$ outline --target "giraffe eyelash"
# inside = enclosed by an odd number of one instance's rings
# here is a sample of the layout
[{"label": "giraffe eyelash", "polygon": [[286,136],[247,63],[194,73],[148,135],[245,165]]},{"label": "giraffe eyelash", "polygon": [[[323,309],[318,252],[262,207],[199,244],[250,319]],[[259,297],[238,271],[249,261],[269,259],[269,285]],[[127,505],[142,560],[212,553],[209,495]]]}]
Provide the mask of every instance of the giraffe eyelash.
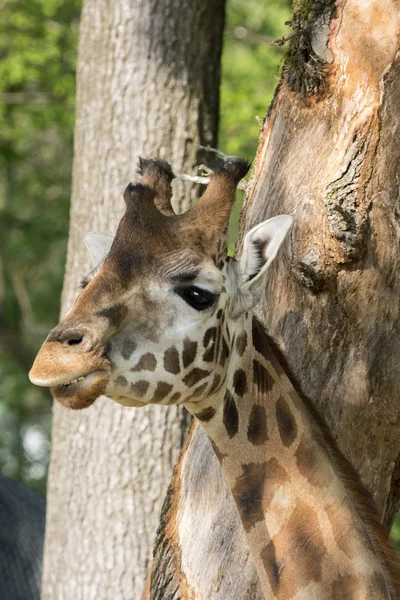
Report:
[{"label": "giraffe eyelash", "polygon": [[85,289],[90,282],[91,280],[91,278],[87,276],[86,276],[81,279],[79,286],[82,290]]}]

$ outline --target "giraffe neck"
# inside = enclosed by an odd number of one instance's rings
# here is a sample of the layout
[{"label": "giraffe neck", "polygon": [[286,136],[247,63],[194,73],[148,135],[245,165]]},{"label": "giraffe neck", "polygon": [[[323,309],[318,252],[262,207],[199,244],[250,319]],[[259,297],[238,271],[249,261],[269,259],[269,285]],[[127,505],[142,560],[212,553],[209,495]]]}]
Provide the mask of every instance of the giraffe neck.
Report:
[{"label": "giraffe neck", "polygon": [[346,598],[397,599],[389,570],[390,552],[377,537],[381,534],[372,508],[357,510],[357,478],[350,468],[345,477],[341,470],[344,460],[325,437],[306,404],[299,396],[277,360],[259,323],[247,315],[231,333],[231,350],[230,363],[225,386],[215,398],[187,407],[201,421],[221,464],[225,478],[236,503],[251,552],[255,561],[265,597],[281,600],[318,598],[318,600]]}]

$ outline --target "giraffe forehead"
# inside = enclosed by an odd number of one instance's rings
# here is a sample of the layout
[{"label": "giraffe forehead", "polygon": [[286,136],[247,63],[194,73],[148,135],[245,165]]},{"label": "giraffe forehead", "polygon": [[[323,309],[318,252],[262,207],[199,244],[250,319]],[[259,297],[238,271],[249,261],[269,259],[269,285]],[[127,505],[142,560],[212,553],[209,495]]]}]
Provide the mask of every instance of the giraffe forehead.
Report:
[{"label": "giraffe forehead", "polygon": [[202,284],[206,287],[214,288],[219,292],[222,287],[226,277],[221,261],[214,261],[214,256],[205,255],[191,248],[177,244],[173,248],[165,247],[163,252],[161,246],[154,248],[150,242],[147,248],[142,245],[130,247],[126,245],[111,252],[105,261],[101,271],[103,279],[110,279],[115,283],[119,283],[125,289],[134,285],[143,289],[149,285],[167,281],[177,284]]},{"label": "giraffe forehead", "polygon": [[177,282],[185,282],[190,283],[195,281],[214,286],[222,286],[225,276],[222,269],[218,268],[212,258],[200,254],[189,249],[185,248],[171,252],[159,258],[158,263],[158,270],[164,277]]},{"label": "giraffe forehead", "polygon": [[143,205],[139,208],[128,205],[127,210],[120,222],[106,262],[117,272],[119,271],[122,279],[126,278],[133,272],[148,271],[152,268],[168,267],[175,262],[197,263],[207,260],[219,265],[226,252],[226,236],[197,226],[186,224],[185,215],[166,216],[158,211],[152,202]]}]

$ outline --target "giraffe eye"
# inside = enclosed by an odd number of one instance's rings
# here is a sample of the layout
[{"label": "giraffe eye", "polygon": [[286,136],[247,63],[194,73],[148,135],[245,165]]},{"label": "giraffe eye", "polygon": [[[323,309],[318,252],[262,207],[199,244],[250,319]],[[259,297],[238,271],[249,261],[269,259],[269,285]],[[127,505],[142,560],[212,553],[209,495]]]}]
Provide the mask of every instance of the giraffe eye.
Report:
[{"label": "giraffe eye", "polygon": [[195,309],[200,311],[205,310],[211,306],[215,301],[217,296],[214,293],[204,289],[193,286],[189,287],[176,288],[175,292],[191,306]]}]

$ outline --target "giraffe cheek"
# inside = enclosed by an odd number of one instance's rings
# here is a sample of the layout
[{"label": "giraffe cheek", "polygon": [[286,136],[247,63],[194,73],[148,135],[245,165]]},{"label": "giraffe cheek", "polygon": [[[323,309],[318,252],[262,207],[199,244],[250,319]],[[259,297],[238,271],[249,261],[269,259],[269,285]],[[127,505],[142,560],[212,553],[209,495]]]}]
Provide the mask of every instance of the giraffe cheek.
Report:
[{"label": "giraffe cheek", "polygon": [[116,403],[122,406],[127,407],[142,407],[146,405],[146,403],[141,402],[138,400],[120,395],[113,395],[107,394],[108,397]]},{"label": "giraffe cheek", "polygon": [[139,407],[147,405],[150,401],[147,394],[150,384],[148,380],[137,378],[132,382],[127,379],[124,375],[118,375],[111,378],[106,388],[105,393],[110,399],[119,404],[129,407]]}]

